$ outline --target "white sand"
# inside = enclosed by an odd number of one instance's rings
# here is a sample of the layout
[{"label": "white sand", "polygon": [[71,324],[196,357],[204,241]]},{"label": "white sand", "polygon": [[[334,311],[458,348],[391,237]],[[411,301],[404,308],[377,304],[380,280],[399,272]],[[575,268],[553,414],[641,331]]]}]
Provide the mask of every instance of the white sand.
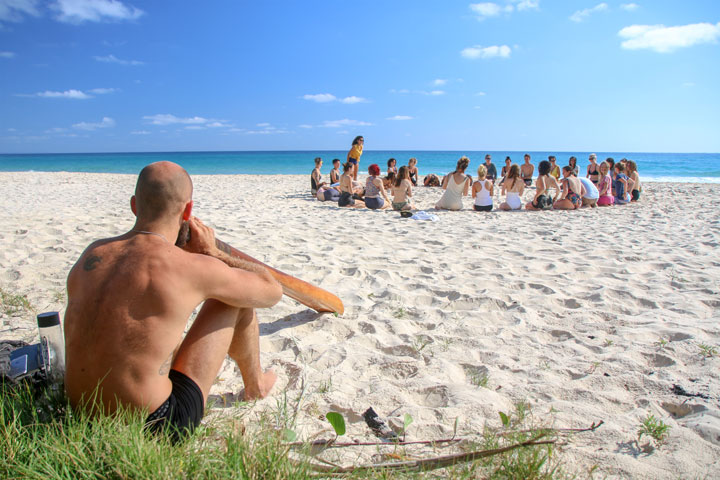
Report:
[{"label": "white sand", "polygon": [[[716,211],[720,193],[716,184],[646,184],[641,204],[573,212],[473,212],[468,198],[462,212],[438,212],[438,223],[401,219],[397,212],[345,209],[310,198],[306,176],[236,176],[195,176],[195,214],[216,228],[218,237],[277,268],[332,291],[344,299],[345,316],[318,315],[286,298],[273,308],[260,312],[262,361],[280,374],[274,397],[252,406],[253,411],[274,410],[284,388],[292,400],[306,387],[296,430],[303,439],[329,426],[317,417],[333,409],[347,416],[349,438],[373,439],[359,415],[369,406],[394,420],[409,412],[415,419],[408,436],[418,440],[451,435],[456,416],[463,435],[481,431],[484,425],[499,425],[498,411],[509,412],[517,401],[529,402],[537,419],[562,427],[585,427],[602,419],[606,424],[595,433],[577,436],[562,452],[568,466],[581,474],[594,465],[611,478],[720,478],[720,358],[702,358],[699,344],[720,348],[720,217]],[[0,218],[0,287],[12,293],[26,294],[38,311],[65,309],[60,297],[68,271],[85,246],[95,239],[124,233],[134,222],[129,206],[135,176],[64,173],[0,173],[3,206]],[[647,454],[634,444],[641,419],[650,413],[672,426],[667,444]],[[34,340],[37,331],[32,313],[0,318],[0,339]],[[228,360],[212,393],[219,395],[236,394],[242,387],[238,369]],[[418,188],[415,197],[420,208],[430,209],[440,196],[440,189]],[[674,384],[708,399],[678,396],[671,391]],[[486,374],[489,380],[487,389],[473,385],[472,380]]]}]

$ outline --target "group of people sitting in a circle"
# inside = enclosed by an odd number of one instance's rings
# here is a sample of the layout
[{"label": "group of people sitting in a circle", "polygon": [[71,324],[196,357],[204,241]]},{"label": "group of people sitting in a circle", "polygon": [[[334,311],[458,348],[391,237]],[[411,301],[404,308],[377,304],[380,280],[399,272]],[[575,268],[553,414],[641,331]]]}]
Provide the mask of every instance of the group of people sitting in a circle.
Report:
[{"label": "group of people sitting in a circle", "polygon": [[[623,159],[616,164],[611,157],[598,164],[596,154],[590,154],[586,177],[579,177],[576,157],[570,157],[568,165],[561,168],[556,164],[556,157],[552,155],[539,163],[534,195],[525,205],[525,210],[572,210],[587,206],[593,207],[600,206],[620,205],[639,200],[642,189],[636,163],[631,160]],[[395,158],[388,159],[386,177],[381,177],[380,167],[375,163],[368,167],[368,177],[364,185],[357,181],[357,170],[364,140],[356,136],[341,175],[339,159],[334,159],[329,184],[322,181],[322,158],[315,158],[315,168],[311,174],[311,191],[319,200],[336,202],[341,207],[366,207],[374,210],[388,208],[399,211],[409,211],[415,209],[412,201],[413,189],[418,183],[417,159],[411,158],[406,165],[398,168]],[[425,177],[423,185],[443,187],[444,193],[435,205],[435,209],[461,210],[463,197],[471,195],[474,200],[473,207],[476,211],[492,211],[494,207],[495,184],[499,177],[490,155],[485,155],[485,163],[477,167],[478,180],[465,173],[471,160],[464,156],[459,159],[455,170],[441,178],[433,173]],[[502,210],[520,210],[523,206],[523,197],[526,187],[532,186],[535,167],[530,161],[530,155],[525,153],[523,165],[512,164],[510,157],[506,157],[499,179],[500,195],[506,197],[497,207]]]}]

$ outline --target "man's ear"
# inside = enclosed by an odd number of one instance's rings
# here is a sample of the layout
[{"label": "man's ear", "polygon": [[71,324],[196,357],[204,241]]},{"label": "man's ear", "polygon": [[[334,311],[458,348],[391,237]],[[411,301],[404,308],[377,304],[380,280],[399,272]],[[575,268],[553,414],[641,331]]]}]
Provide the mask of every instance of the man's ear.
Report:
[{"label": "man's ear", "polygon": [[192,213],[193,202],[192,200],[186,204],[183,211],[183,215],[182,217],[183,221],[189,221],[190,218]]},{"label": "man's ear", "polygon": [[136,197],[134,196],[132,196],[130,201],[131,209],[134,215],[137,216],[137,210],[136,201]]}]

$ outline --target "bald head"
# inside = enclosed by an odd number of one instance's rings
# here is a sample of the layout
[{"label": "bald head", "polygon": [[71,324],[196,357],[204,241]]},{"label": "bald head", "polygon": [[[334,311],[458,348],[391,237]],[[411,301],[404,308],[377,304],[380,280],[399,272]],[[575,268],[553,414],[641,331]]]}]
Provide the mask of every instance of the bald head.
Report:
[{"label": "bald head", "polygon": [[145,221],[155,221],[175,217],[181,214],[186,204],[191,201],[193,188],[191,179],[186,171],[178,165],[172,162],[162,161],[148,165],[140,172],[136,186],[135,199],[136,212],[138,219]]}]

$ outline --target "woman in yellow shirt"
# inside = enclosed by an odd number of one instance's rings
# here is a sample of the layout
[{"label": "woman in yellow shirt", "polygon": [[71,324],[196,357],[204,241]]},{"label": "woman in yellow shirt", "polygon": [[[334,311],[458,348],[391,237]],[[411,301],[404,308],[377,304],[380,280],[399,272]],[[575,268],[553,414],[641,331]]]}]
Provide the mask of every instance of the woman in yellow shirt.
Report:
[{"label": "woman in yellow shirt", "polygon": [[359,163],[363,150],[364,142],[364,138],[361,136],[356,136],[352,143],[352,146],[347,156],[347,161],[355,165],[353,176],[354,174],[354,180],[357,180],[357,173],[359,169]]},{"label": "woman in yellow shirt", "polygon": [[556,163],[556,157],[551,155],[548,158],[551,166],[549,174],[553,176],[557,180],[559,180],[560,176],[560,169],[559,167]]}]

